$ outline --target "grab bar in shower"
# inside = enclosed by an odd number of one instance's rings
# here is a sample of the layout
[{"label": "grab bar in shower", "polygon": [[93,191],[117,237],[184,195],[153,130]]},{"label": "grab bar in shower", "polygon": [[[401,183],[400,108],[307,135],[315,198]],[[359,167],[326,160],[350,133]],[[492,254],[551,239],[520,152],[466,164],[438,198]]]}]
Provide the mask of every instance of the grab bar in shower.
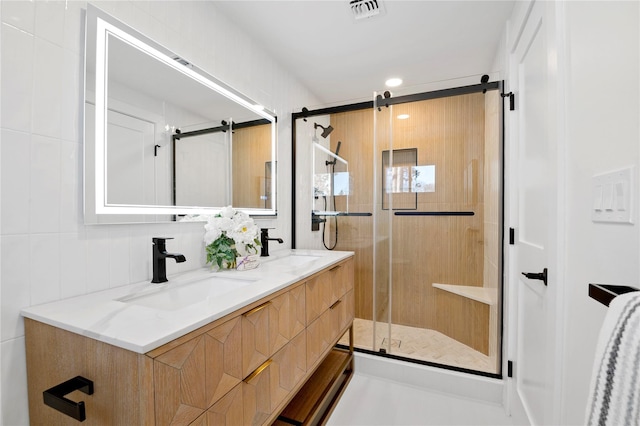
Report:
[{"label": "grab bar in shower", "polygon": [[373,214],[369,212],[348,212],[328,211],[313,211],[312,214],[319,217],[334,216],[372,216]]},{"label": "grab bar in shower", "polygon": [[427,212],[419,211],[398,211],[393,213],[397,216],[473,216],[476,214],[472,211],[431,211]]}]

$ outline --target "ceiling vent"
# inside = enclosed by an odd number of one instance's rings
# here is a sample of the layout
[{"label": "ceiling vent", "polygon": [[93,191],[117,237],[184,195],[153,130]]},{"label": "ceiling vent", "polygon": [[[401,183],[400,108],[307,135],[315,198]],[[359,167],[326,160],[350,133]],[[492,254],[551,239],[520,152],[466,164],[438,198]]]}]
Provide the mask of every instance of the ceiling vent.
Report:
[{"label": "ceiling vent", "polygon": [[173,56],[172,59],[177,62],[184,66],[191,67],[191,64],[186,60],[185,59],[178,56]]},{"label": "ceiling vent", "polygon": [[350,6],[353,18],[357,21],[369,18],[376,16],[384,15],[384,9],[381,0],[350,0]]}]

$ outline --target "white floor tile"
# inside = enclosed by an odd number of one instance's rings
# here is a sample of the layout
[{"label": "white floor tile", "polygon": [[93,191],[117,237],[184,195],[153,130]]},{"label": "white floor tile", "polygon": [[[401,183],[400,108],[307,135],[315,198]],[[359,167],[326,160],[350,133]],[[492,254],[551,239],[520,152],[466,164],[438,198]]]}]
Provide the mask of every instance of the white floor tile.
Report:
[{"label": "white floor tile", "polygon": [[503,408],[499,406],[427,391],[387,380],[356,373],[352,379],[328,422],[328,425],[347,425],[351,426],[362,425],[374,426],[380,425],[517,425],[515,421],[506,415]]}]

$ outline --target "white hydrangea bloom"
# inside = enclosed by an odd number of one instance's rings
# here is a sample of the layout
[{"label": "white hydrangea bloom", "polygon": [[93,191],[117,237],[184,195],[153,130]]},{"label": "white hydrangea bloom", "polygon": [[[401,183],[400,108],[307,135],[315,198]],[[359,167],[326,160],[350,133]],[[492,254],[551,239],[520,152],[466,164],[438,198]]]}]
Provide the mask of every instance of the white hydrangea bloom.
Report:
[{"label": "white hydrangea bloom", "polygon": [[[255,241],[258,237],[258,233],[259,229],[252,218],[244,212],[236,211],[230,206],[221,209],[219,215],[208,216],[205,226],[205,233],[204,240],[206,247],[214,242],[224,234],[235,241],[235,250],[241,255],[253,254],[257,252],[257,245]],[[246,246],[253,246],[252,250]]]},{"label": "white hydrangea bloom", "polygon": [[230,206],[225,206],[227,207],[222,208],[220,212],[220,216],[224,218],[228,218],[230,219],[234,217],[234,216],[237,212]]}]

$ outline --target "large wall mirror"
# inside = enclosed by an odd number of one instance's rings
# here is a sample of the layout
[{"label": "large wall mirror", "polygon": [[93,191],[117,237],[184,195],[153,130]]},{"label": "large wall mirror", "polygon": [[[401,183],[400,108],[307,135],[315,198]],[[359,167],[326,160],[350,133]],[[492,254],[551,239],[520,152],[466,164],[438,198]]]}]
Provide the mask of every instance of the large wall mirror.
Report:
[{"label": "large wall mirror", "polygon": [[87,12],[85,66],[85,223],[151,222],[180,220],[185,216],[214,213],[224,206],[231,205],[252,215],[275,215],[276,163],[276,116],[253,101],[187,61],[95,7],[88,4]]}]

